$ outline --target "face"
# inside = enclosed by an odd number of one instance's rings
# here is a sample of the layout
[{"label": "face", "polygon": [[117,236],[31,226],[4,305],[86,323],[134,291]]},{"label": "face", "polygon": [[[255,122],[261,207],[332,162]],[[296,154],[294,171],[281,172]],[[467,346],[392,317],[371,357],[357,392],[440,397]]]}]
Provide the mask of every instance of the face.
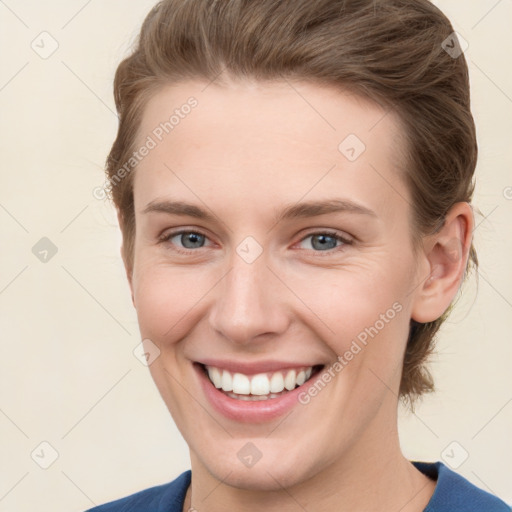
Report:
[{"label": "face", "polygon": [[[318,477],[330,467],[387,456],[382,436],[396,430],[397,396],[418,271],[412,247],[410,198],[399,168],[402,154],[398,121],[378,106],[338,90],[305,83],[232,83],[222,86],[191,82],[162,89],[148,101],[139,132],[139,144],[152,146],[134,170],[136,234],[131,285],[142,337],[155,358],[149,369],[164,400],[190,448],[194,471],[200,467],[223,482],[248,489],[275,489]],[[164,124],[175,112],[172,128]]]}]

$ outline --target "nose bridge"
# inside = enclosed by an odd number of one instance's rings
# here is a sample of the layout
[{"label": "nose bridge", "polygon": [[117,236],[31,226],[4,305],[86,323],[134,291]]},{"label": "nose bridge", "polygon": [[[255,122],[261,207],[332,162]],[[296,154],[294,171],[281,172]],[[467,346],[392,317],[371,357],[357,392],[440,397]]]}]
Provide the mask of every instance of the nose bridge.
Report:
[{"label": "nose bridge", "polygon": [[280,295],[276,290],[276,279],[267,267],[267,260],[265,253],[261,254],[254,260],[245,257],[244,253],[239,251],[245,247],[241,244],[230,260],[230,270],[222,281],[210,313],[210,323],[213,328],[224,337],[235,343],[249,343],[262,334],[277,334],[286,329],[287,320],[284,309],[279,306]]}]

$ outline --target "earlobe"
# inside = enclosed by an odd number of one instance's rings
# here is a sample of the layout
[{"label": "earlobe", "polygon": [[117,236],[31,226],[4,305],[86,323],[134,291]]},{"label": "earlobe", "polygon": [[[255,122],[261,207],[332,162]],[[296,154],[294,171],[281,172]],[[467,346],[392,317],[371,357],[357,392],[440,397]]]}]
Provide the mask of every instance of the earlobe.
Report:
[{"label": "earlobe", "polygon": [[411,316],[413,320],[422,323],[431,322],[441,317],[452,302],[462,282],[466,268],[471,245],[474,222],[473,212],[468,202],[455,203],[446,216],[444,224],[438,232],[425,238],[423,257],[425,258],[429,274],[423,276],[414,301]]}]

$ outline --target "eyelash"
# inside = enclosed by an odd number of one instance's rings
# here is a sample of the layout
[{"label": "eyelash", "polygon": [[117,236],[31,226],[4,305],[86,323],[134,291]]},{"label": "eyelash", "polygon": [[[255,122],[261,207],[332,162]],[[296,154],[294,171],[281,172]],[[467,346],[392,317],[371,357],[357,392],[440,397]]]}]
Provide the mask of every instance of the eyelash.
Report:
[{"label": "eyelash", "polygon": [[[351,245],[353,244],[353,240],[345,237],[334,231],[328,230],[324,230],[322,231],[312,232],[303,237],[298,243],[302,242],[308,238],[320,235],[326,235],[333,238],[343,244],[334,248],[323,251],[319,251],[312,249],[304,249],[307,251],[324,256],[328,256],[340,250],[343,250],[344,246]],[[198,250],[196,249],[189,249],[177,247],[170,243],[170,240],[176,236],[184,234],[195,234],[203,236],[208,239],[207,235],[200,231],[190,230],[180,230],[173,232],[167,233],[159,237],[159,243],[168,243],[174,246],[172,250],[182,254],[189,255]],[[200,247],[200,249],[205,247]]]}]

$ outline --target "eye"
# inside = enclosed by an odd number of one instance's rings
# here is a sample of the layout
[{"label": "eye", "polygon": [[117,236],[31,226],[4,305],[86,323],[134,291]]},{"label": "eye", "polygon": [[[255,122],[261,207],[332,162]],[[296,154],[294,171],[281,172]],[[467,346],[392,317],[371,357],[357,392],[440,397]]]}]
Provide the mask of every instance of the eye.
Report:
[{"label": "eye", "polygon": [[175,247],[178,252],[184,252],[205,247],[205,244],[208,239],[204,234],[194,231],[187,231],[183,230],[183,231],[167,233],[159,239],[161,242],[165,242]]},{"label": "eye", "polygon": [[309,247],[302,247],[304,248],[318,252],[330,251],[344,246],[352,244],[352,240],[342,236],[335,232],[318,232],[316,233],[312,233],[301,240],[300,244],[304,244],[306,241],[310,241],[305,245],[309,245]]},{"label": "eye", "polygon": [[[312,233],[303,238],[299,243],[303,245],[302,248],[316,252],[333,252],[333,250],[342,248],[344,246],[351,245],[354,241],[335,232],[324,231],[320,232]],[[159,241],[171,245],[173,249],[178,252],[185,253],[211,245],[207,236],[197,231],[193,231],[181,230],[182,231],[167,233],[158,239]]]}]

